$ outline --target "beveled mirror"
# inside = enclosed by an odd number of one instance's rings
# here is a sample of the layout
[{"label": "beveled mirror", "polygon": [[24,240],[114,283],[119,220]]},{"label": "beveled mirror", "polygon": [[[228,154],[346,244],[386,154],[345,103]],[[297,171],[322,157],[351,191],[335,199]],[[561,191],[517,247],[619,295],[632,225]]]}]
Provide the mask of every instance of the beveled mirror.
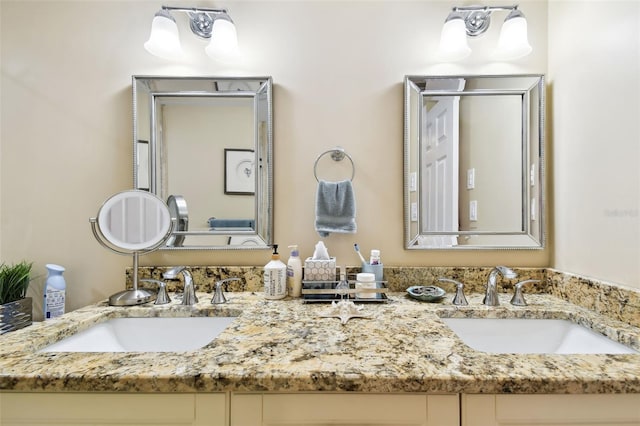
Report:
[{"label": "beveled mirror", "polygon": [[544,75],[457,76],[406,76],[404,82],[404,222],[406,249],[541,249],[545,245],[544,118]]},{"label": "beveled mirror", "polygon": [[272,242],[272,145],[272,81],[270,77],[161,77],[133,76],[134,124],[134,185],[137,189],[150,191],[166,201],[172,213],[177,219],[177,228],[162,249],[268,249]]}]

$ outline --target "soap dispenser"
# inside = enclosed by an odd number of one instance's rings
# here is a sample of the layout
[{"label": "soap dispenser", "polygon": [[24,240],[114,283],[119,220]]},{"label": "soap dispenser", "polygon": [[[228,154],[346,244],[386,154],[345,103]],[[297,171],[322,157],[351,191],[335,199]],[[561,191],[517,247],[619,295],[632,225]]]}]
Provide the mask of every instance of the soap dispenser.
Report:
[{"label": "soap dispenser", "polygon": [[264,272],[265,298],[273,300],[286,298],[287,293],[287,283],[286,281],[287,265],[280,260],[280,256],[277,251],[278,245],[274,244],[273,247],[273,252],[271,260],[264,266]]}]

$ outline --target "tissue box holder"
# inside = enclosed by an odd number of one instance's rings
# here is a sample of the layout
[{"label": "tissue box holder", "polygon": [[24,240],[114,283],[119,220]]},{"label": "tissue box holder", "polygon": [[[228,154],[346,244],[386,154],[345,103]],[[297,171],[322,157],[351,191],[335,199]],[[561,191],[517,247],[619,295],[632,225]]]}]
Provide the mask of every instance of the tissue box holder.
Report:
[{"label": "tissue box holder", "polygon": [[304,279],[308,281],[334,281],[336,278],[336,258],[332,257],[328,260],[314,260],[310,257],[305,260],[304,271]]}]

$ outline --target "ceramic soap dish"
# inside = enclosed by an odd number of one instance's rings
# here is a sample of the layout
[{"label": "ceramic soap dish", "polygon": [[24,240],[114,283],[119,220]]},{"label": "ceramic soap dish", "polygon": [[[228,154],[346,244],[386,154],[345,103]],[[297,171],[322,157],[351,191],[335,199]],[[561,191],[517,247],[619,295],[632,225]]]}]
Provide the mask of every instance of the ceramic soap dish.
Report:
[{"label": "ceramic soap dish", "polygon": [[443,299],[446,292],[442,288],[435,286],[412,286],[407,289],[409,296],[415,299],[426,302],[437,302]]}]

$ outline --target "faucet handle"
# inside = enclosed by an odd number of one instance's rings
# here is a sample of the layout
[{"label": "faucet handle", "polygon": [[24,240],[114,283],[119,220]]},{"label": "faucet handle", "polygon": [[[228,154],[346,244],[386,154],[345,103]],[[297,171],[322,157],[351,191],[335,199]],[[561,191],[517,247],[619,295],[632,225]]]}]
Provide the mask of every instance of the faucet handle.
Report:
[{"label": "faucet handle", "polygon": [[211,301],[212,304],[223,304],[227,302],[227,300],[223,292],[223,284],[232,281],[241,281],[240,278],[227,278],[229,279],[220,280],[215,283],[215,290],[214,295]]},{"label": "faucet handle", "polygon": [[529,280],[525,280],[517,283],[514,287],[515,289],[514,294],[510,302],[513,306],[526,306],[528,305],[523,295],[522,288],[525,284],[532,283],[537,283],[541,280],[531,279]]},{"label": "faucet handle", "polygon": [[465,306],[469,304],[464,294],[464,284],[458,281],[442,277],[437,280],[444,282],[448,282],[456,284],[456,293],[452,301],[454,305],[459,305]]},{"label": "faucet handle", "polygon": [[154,304],[157,305],[167,304],[171,302],[171,300],[167,292],[166,287],[166,283],[162,281],[154,279],[140,279],[139,282],[149,282],[154,283],[158,285],[158,292]]}]

